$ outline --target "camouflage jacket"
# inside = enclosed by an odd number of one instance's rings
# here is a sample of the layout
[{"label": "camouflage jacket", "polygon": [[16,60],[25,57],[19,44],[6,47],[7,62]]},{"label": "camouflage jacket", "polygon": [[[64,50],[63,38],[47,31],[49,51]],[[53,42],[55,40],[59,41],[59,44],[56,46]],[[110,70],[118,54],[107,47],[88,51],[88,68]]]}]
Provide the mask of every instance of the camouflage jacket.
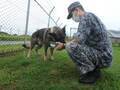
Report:
[{"label": "camouflage jacket", "polygon": [[80,20],[77,33],[75,34],[74,35],[74,36],[77,40],[79,44],[83,44],[84,46],[84,44],[88,46],[96,49],[101,51],[105,51],[111,54],[112,56],[112,47],[110,38],[108,36],[107,31],[104,25],[98,17],[92,13],[86,12],[85,11],[85,15],[80,17]]}]

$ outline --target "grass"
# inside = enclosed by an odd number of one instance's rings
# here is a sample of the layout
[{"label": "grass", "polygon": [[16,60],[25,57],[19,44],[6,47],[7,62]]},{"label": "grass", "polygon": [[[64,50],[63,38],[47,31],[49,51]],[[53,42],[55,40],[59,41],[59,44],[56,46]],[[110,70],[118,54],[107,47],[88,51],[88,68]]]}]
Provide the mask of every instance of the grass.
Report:
[{"label": "grass", "polygon": [[[7,41],[24,41],[25,37],[25,36],[20,36],[8,35],[3,35],[5,34],[1,35],[0,33],[0,40]],[[30,36],[26,36],[27,41],[28,40],[30,40]]]},{"label": "grass", "polygon": [[22,45],[18,44],[16,45],[0,45],[0,52],[7,52],[16,50],[23,49]]},{"label": "grass", "polygon": [[[76,68],[74,64],[70,59],[65,51],[57,52],[54,54],[55,58],[55,60],[51,61],[43,61],[43,56],[39,56],[35,54],[32,55],[31,58],[26,58],[24,52],[19,54],[15,57],[4,58],[0,58],[0,90],[120,90],[120,51],[120,47],[114,47],[114,58],[112,67],[107,69],[103,69],[102,72],[102,78],[95,83],[97,84],[91,85],[86,85],[78,83],[79,75]],[[41,49],[40,52],[43,52]]]}]

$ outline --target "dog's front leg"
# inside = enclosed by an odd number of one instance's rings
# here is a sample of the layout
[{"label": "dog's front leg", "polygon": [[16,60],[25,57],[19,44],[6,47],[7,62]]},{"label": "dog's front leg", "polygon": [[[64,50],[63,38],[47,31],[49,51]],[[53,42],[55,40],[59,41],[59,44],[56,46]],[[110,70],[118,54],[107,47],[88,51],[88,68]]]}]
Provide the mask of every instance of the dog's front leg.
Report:
[{"label": "dog's front leg", "polygon": [[30,48],[27,55],[27,58],[29,58],[31,54],[31,48]]},{"label": "dog's front leg", "polygon": [[54,48],[50,48],[50,59],[53,60],[54,60],[53,54]]},{"label": "dog's front leg", "polygon": [[45,45],[44,48],[44,60],[45,62],[48,58],[47,52],[48,48],[49,47]]}]

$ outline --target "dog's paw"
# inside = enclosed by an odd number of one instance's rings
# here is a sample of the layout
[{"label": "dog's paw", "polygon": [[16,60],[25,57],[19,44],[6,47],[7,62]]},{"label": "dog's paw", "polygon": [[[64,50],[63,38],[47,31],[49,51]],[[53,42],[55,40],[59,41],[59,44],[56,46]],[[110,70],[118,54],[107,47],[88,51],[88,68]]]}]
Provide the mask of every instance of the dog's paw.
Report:
[{"label": "dog's paw", "polygon": [[27,55],[27,58],[30,58],[30,55]]},{"label": "dog's paw", "polygon": [[50,60],[54,60],[54,58],[55,57],[51,56]]},{"label": "dog's paw", "polygon": [[56,50],[63,50],[65,48],[64,43],[58,43],[57,47],[56,45]]},{"label": "dog's paw", "polygon": [[48,57],[44,55],[44,61],[47,61],[48,58],[46,58]]}]

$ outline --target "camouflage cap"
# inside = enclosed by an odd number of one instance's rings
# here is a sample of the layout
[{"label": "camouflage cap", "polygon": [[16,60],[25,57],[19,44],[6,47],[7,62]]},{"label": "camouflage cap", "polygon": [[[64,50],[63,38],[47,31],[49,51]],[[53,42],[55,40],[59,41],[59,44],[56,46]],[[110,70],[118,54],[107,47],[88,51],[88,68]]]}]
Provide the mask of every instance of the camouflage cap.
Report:
[{"label": "camouflage cap", "polygon": [[81,6],[80,2],[76,1],[78,2],[73,2],[73,3],[69,5],[68,9],[68,13],[69,13],[67,17],[67,19],[70,19],[72,16],[72,11],[77,7]]}]

